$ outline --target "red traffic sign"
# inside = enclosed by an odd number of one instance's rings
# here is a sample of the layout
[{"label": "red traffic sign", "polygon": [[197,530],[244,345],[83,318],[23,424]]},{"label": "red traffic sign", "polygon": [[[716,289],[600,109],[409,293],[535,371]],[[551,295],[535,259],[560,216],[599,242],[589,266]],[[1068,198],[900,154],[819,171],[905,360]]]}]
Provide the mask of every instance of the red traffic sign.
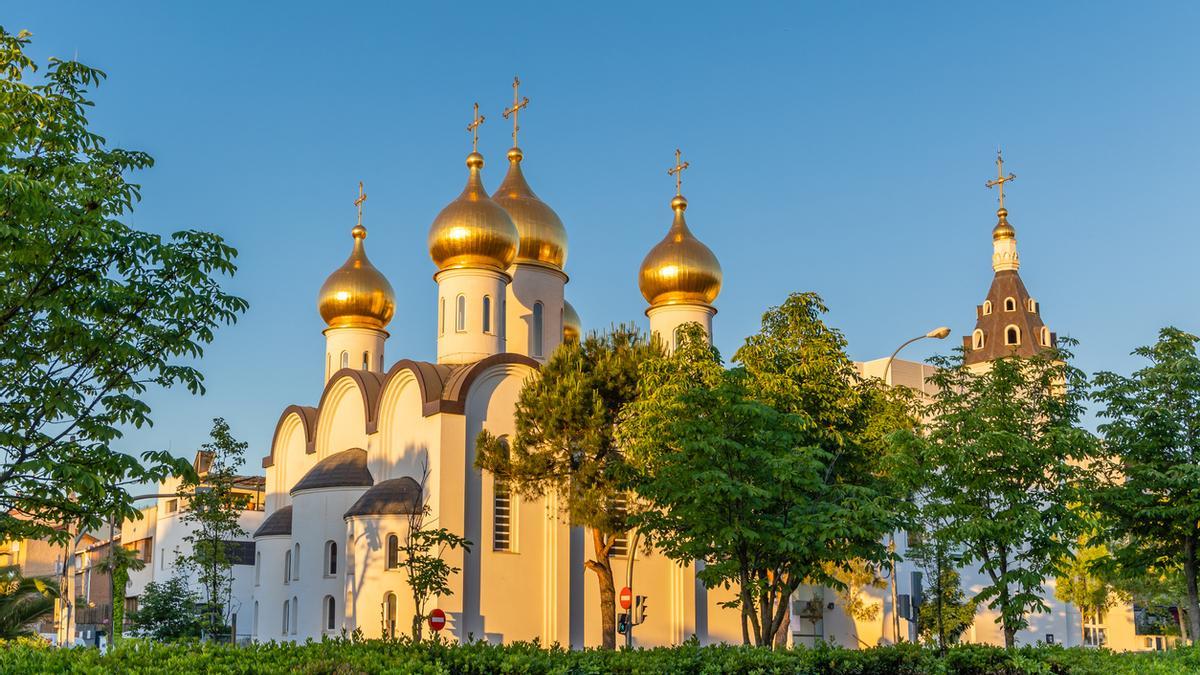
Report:
[{"label": "red traffic sign", "polygon": [[440,631],[446,625],[446,616],[443,610],[439,608],[435,608],[431,612],[428,618],[428,623],[431,630],[435,631]]},{"label": "red traffic sign", "polygon": [[621,608],[628,610],[632,606],[633,600],[633,594],[630,587],[623,587],[620,592],[619,597],[619,601]]}]

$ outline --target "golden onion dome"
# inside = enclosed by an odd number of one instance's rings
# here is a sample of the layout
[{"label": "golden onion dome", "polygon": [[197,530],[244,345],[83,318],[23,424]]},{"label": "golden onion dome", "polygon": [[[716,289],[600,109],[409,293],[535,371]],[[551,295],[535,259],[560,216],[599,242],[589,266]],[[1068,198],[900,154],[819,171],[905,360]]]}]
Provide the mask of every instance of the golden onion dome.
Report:
[{"label": "golden onion dome", "polygon": [[330,275],[321,287],[318,298],[319,312],[330,328],[367,328],[381,330],[392,320],[395,309],[395,295],[392,287],[384,275],[370,263],[365,252],[364,241],[367,234],[366,229],[360,224],[351,229],[354,240],[352,252],[344,264]]},{"label": "golden onion dome", "polygon": [[1015,229],[1008,223],[1007,218],[1008,211],[1002,207],[997,211],[998,221],[992,232],[993,240],[995,241],[1003,239],[1015,239]]},{"label": "golden onion dome", "polygon": [[535,195],[526,181],[520,166],[524,154],[518,147],[508,150],[509,168],[504,180],[492,196],[492,200],[505,209],[512,219],[519,234],[519,245],[515,261],[547,265],[560,270],[564,267],[567,254],[567,234],[562,222],[553,209]]},{"label": "golden onion dome", "polygon": [[675,304],[711,304],[719,294],[722,283],[722,272],[719,262],[711,250],[693,235],[687,226],[684,214],[687,207],[687,199],[677,194],[670,203],[675,214],[673,223],[665,238],[653,247],[642,262],[639,274],[639,286],[643,295],[652,306]]},{"label": "golden onion dome", "polygon": [[580,317],[576,310],[569,302],[564,300],[562,325],[563,324],[563,342],[578,341],[582,338],[582,325]]},{"label": "golden onion dome", "polygon": [[481,170],[484,164],[483,155],[473,151],[467,158],[469,173],[467,184],[461,194],[438,214],[431,225],[428,236],[428,245],[431,257],[439,269],[487,267],[505,271],[516,257],[520,235],[505,209],[489,198],[481,180]]}]

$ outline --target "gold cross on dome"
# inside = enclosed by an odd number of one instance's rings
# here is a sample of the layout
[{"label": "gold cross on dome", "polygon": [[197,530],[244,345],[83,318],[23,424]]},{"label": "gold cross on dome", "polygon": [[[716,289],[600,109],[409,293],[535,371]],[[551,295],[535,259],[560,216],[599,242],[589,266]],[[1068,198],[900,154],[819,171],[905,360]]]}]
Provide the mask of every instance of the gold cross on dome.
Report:
[{"label": "gold cross on dome", "polygon": [[681,188],[682,172],[689,167],[689,163],[685,161],[681,161],[681,151],[677,148],[675,152],[675,164],[672,168],[668,169],[668,174],[674,176],[676,180],[677,196],[681,196]]},{"label": "gold cross on dome", "polygon": [[986,188],[998,187],[998,194],[999,208],[1004,209],[1004,184],[1015,179],[1016,175],[1010,172],[1008,176],[1003,175],[1003,161],[1001,151],[998,149],[996,162],[997,168],[997,178],[986,183]]},{"label": "gold cross on dome", "polygon": [[467,130],[471,132],[473,136],[472,152],[477,152],[478,134],[478,128],[485,120],[484,116],[479,115],[479,106],[477,102],[474,105],[474,111],[472,123],[468,125]]},{"label": "gold cross on dome", "polygon": [[518,123],[518,113],[530,103],[528,97],[522,98],[519,97],[519,88],[520,82],[519,77],[514,77],[512,86],[514,93],[513,106],[504,110],[502,115],[506,120],[512,115],[513,123],[513,131],[512,135],[513,141],[513,147],[517,147],[517,141],[519,128]]},{"label": "gold cross on dome", "polygon": [[359,183],[359,195],[353,202],[357,209],[358,216],[357,221],[358,226],[361,226],[362,222],[362,216],[363,204],[368,197],[364,191],[364,184],[361,180]]}]

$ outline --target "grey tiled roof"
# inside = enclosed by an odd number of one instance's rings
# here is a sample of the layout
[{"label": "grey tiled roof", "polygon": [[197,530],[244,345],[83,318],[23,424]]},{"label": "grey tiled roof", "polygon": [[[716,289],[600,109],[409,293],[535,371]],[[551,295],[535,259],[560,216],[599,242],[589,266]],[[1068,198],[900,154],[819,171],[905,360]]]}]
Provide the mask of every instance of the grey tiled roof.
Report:
[{"label": "grey tiled roof", "polygon": [[346,487],[369,487],[374,483],[373,478],[367,467],[367,454],[365,450],[353,448],[326,457],[313,466],[289,491],[293,495],[300,491],[323,488]]},{"label": "grey tiled roof", "polygon": [[409,514],[417,512],[423,505],[421,486],[410,476],[382,481],[366,491],[343,516],[346,517]]},{"label": "grey tiled roof", "polygon": [[253,535],[254,538],[269,536],[288,535],[292,534],[292,505],[279,508],[268,517]]}]

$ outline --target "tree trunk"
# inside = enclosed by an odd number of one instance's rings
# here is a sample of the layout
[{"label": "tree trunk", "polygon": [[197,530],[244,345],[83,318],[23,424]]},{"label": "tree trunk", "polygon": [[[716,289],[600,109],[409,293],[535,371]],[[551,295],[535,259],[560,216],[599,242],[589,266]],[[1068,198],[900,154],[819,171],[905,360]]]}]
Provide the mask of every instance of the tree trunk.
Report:
[{"label": "tree trunk", "polygon": [[1184,570],[1187,587],[1188,602],[1187,611],[1188,617],[1190,642],[1194,643],[1196,639],[1200,634],[1200,592],[1198,592],[1197,575],[1197,543],[1195,535],[1187,537],[1185,543]]},{"label": "tree trunk", "polygon": [[423,622],[421,613],[419,612],[414,614],[412,622],[412,634],[415,641],[420,642],[423,638]]},{"label": "tree trunk", "polygon": [[602,648],[610,650],[615,649],[616,643],[616,595],[609,553],[611,542],[606,542],[603,535],[599,530],[592,528],[595,559],[586,561],[585,566],[592,571],[596,573],[599,586],[602,640]]},{"label": "tree trunk", "polygon": [[110,643],[115,647],[123,635],[124,613],[124,599],[129,577],[128,570],[122,566],[111,572],[112,584],[112,593],[111,616],[112,621]]},{"label": "tree trunk", "polygon": [[1189,643],[1189,632],[1187,628],[1186,621],[1185,612],[1182,601],[1177,601],[1176,613],[1178,626],[1179,625],[1181,642],[1185,644]]}]

